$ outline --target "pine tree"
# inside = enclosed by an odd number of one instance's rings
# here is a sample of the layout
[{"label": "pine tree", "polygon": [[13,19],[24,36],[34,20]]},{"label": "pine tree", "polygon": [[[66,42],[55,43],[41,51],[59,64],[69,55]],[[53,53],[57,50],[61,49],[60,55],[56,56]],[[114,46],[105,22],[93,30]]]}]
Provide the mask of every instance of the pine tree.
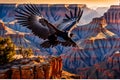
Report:
[{"label": "pine tree", "polygon": [[13,56],[16,54],[15,47],[15,46],[11,40],[10,38],[4,38],[0,37],[0,64],[5,64],[14,60]]}]

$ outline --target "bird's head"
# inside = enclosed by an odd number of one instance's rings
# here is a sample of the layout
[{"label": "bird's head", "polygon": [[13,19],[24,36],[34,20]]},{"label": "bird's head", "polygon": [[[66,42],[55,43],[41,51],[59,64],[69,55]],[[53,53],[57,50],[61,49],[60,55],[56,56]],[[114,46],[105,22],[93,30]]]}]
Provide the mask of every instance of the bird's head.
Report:
[{"label": "bird's head", "polygon": [[70,33],[70,37],[73,37],[75,35],[72,33]]},{"label": "bird's head", "polygon": [[72,38],[74,35],[73,33],[69,33],[68,31],[68,37]]}]

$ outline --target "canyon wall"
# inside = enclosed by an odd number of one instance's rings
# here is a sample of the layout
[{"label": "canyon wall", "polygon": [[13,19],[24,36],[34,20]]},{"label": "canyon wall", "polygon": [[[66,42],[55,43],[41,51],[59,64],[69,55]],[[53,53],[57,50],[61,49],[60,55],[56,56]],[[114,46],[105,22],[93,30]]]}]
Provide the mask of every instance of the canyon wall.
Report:
[{"label": "canyon wall", "polygon": [[20,59],[13,62],[11,64],[7,64],[3,66],[0,66],[0,79],[50,79],[54,78],[55,79],[59,78],[60,79],[62,75],[62,61],[61,57],[50,57],[46,59],[38,57],[37,58],[35,57],[27,59]]}]

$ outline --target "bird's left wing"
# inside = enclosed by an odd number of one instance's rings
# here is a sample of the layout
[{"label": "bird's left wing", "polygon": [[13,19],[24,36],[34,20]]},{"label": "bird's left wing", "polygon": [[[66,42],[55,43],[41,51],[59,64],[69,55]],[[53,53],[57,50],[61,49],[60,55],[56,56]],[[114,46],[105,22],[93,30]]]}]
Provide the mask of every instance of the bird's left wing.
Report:
[{"label": "bird's left wing", "polygon": [[17,21],[18,19],[18,23],[23,26],[29,28],[31,31],[32,29],[33,34],[37,35],[38,36],[43,39],[48,39],[48,36],[55,33],[57,29],[43,17],[42,16],[39,10],[36,5],[30,4],[24,4],[26,5],[22,5],[22,7],[19,6],[16,10],[16,16],[15,14]]}]

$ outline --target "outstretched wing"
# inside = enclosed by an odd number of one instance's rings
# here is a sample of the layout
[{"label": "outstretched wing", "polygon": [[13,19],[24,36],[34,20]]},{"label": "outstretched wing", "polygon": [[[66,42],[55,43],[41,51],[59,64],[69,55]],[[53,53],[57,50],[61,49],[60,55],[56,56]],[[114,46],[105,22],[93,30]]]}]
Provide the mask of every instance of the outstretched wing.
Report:
[{"label": "outstretched wing", "polygon": [[67,14],[65,14],[65,17],[67,18],[63,19],[63,22],[62,23],[58,25],[59,29],[66,31],[69,31],[73,26],[74,28],[74,26],[78,21],[79,23],[79,19],[80,20],[83,13],[83,9],[82,11],[81,8],[75,7],[74,11],[73,13],[71,9],[69,12],[70,12],[70,16]]},{"label": "outstretched wing", "polygon": [[40,38],[47,39],[49,35],[50,35],[56,32],[55,28],[56,30],[56,28],[44,18],[42,17],[39,10],[36,5],[30,4],[26,4],[24,5],[22,6],[24,7],[19,7],[15,10],[16,12],[16,16],[15,14],[17,21],[18,19],[18,22],[19,24],[28,28],[31,30],[32,30],[33,34],[34,34],[40,37]]}]

